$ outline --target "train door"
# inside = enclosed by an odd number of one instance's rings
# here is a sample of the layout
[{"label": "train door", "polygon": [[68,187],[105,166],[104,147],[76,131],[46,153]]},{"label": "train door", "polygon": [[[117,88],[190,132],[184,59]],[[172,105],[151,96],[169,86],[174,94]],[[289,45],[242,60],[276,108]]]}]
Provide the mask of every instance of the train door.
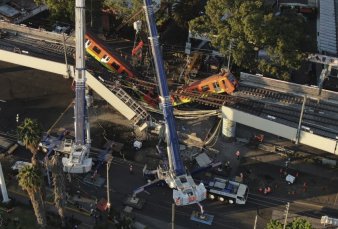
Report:
[{"label": "train door", "polygon": [[215,94],[216,93],[218,93],[222,92],[222,89],[217,81],[215,82],[213,82],[212,85],[214,89]]},{"label": "train door", "polygon": [[86,48],[90,47],[91,43],[91,41],[87,39],[87,41],[85,43],[85,48],[88,49]]},{"label": "train door", "polygon": [[110,57],[108,55],[104,54],[104,55],[101,59],[100,61],[103,63],[108,63],[110,59]]}]

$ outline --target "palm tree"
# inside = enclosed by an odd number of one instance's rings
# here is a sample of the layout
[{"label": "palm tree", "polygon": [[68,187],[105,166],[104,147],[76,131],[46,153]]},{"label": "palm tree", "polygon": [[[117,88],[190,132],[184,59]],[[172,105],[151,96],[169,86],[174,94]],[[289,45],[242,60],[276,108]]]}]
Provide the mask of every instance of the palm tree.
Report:
[{"label": "palm tree", "polygon": [[43,183],[43,178],[41,174],[41,170],[36,166],[32,165],[30,166],[26,166],[20,170],[19,174],[18,175],[19,184],[23,190],[26,190],[33,206],[34,212],[36,216],[37,220],[38,223],[41,228],[46,228],[46,218],[44,201],[43,200],[41,191],[41,187]]},{"label": "palm tree", "polygon": [[53,180],[54,190],[54,199],[55,205],[57,209],[61,219],[63,229],[66,225],[65,224],[65,207],[64,209],[66,197],[65,190],[65,179],[63,171],[62,163],[58,154],[54,154],[51,160],[52,169],[51,167]]},{"label": "palm tree", "polygon": [[[38,183],[40,184],[40,186],[37,190],[38,194],[41,195],[42,201],[45,199],[46,193],[45,187],[43,182],[43,175],[42,167],[40,163],[39,163],[37,159],[38,145],[41,139],[42,133],[41,127],[40,126],[38,122],[29,118],[25,118],[22,124],[18,126],[18,139],[23,142],[26,148],[29,149],[32,154],[32,159],[31,159],[33,167],[38,171],[39,171],[39,176],[41,176],[42,177],[42,181]],[[45,213],[44,202],[41,202],[43,206],[35,209],[34,207],[34,210],[40,210],[44,212],[34,213],[38,216],[39,215],[45,215]]]},{"label": "palm tree", "polygon": [[18,127],[18,136],[19,140],[23,142],[26,148],[29,149],[32,154],[32,164],[37,166],[38,162],[36,158],[36,157],[38,150],[38,145],[41,139],[42,131],[40,126],[37,121],[33,120],[29,118],[26,118],[23,123],[19,126]]}]

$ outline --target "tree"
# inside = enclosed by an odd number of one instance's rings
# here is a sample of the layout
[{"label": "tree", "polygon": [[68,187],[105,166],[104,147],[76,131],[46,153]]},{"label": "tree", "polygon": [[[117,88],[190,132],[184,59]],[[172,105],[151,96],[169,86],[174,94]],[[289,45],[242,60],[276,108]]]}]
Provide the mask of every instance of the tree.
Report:
[{"label": "tree", "polygon": [[42,134],[42,131],[40,126],[37,121],[33,120],[29,118],[26,118],[21,125],[18,126],[18,137],[20,141],[22,141],[26,148],[29,149],[32,154],[32,164],[35,166],[39,165],[38,164],[37,158],[36,158],[38,150],[38,146],[40,142]]},{"label": "tree", "polygon": [[74,22],[75,14],[75,0],[34,0],[34,1],[37,5],[41,5],[43,4],[47,5],[48,8],[50,12],[53,19],[65,21],[70,21]]},{"label": "tree", "polygon": [[[207,35],[214,46],[219,47],[221,52],[226,56],[229,54],[229,46],[232,42],[231,56],[234,63],[242,68],[251,72],[259,71],[265,74],[278,78],[284,78],[288,79],[290,71],[298,69],[302,58],[302,53],[298,48],[304,35],[303,29],[303,19],[295,13],[290,12],[277,16],[272,13],[270,8],[265,8],[264,4],[264,0],[209,0],[205,8],[205,14],[189,22],[191,30],[198,33]],[[259,50],[265,51],[267,56],[263,59],[258,59],[257,56]]]},{"label": "tree", "polygon": [[[286,225],[286,229],[312,229],[312,226],[310,222],[304,219],[300,218],[296,218],[291,222]],[[267,224],[266,228],[269,229],[283,229],[283,224],[276,220],[272,220]]]},{"label": "tree", "polygon": [[292,222],[288,224],[286,228],[289,229],[312,229],[312,226],[310,222],[304,219],[300,218],[297,218],[292,221]]},{"label": "tree", "polygon": [[55,205],[58,211],[58,213],[61,219],[62,227],[66,227],[65,216],[65,203],[66,199],[65,184],[65,179],[63,171],[63,168],[60,156],[58,154],[54,154],[51,160],[52,169],[52,173],[54,189],[54,199]]},{"label": "tree", "polygon": [[142,9],[143,3],[143,1],[141,0],[132,0],[128,1],[122,0],[104,0],[103,5],[105,7],[113,9],[117,17],[121,19],[125,18],[126,19],[130,18],[132,15],[141,9]]},{"label": "tree", "polygon": [[[27,149],[29,149],[32,154],[32,160],[31,158],[32,165],[40,171],[40,175],[42,176],[43,172],[42,167],[38,160],[37,159],[38,145],[40,142],[42,134],[42,130],[41,127],[37,121],[29,118],[26,118],[21,125],[18,126],[18,139],[24,144]],[[45,187],[42,182],[40,186],[40,190],[39,190],[42,195],[43,199],[44,199],[46,195]]]},{"label": "tree", "polygon": [[277,220],[270,220],[270,221],[267,225],[266,229],[283,229],[283,224],[281,223]]},{"label": "tree", "polygon": [[19,184],[23,190],[26,190],[28,194],[32,204],[36,218],[38,223],[41,228],[46,228],[46,223],[47,225],[46,218],[45,207],[40,187],[43,183],[43,178],[41,174],[40,169],[36,166],[32,165],[30,166],[26,166],[20,170],[19,174],[18,175]]}]

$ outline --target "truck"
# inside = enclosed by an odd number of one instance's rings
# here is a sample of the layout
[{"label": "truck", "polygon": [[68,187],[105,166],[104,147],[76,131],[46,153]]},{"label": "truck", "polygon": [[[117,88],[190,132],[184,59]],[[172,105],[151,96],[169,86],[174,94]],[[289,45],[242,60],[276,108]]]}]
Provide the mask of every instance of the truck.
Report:
[{"label": "truck", "polygon": [[248,196],[249,190],[247,185],[234,181],[228,179],[224,179],[216,177],[208,181],[203,181],[204,184],[207,191],[207,197],[212,200],[217,200],[223,202],[227,201],[228,203],[232,204],[236,204],[243,205],[246,203]]}]

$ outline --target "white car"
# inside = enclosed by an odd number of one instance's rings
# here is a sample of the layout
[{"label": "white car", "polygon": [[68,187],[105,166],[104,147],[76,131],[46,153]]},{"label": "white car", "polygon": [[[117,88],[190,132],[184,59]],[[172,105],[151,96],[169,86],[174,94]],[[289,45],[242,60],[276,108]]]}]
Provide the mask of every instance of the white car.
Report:
[{"label": "white car", "polygon": [[288,174],[285,179],[288,184],[293,184],[295,181],[296,177],[292,175]]}]

